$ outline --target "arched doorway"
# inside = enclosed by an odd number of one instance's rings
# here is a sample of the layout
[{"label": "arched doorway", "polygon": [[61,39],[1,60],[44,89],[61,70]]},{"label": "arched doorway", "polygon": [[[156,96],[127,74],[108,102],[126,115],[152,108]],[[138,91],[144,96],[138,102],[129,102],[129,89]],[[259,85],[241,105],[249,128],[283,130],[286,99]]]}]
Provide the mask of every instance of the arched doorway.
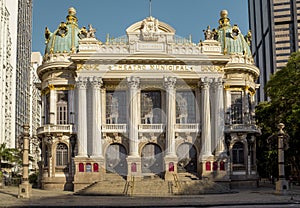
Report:
[{"label": "arched doorway", "polygon": [[161,175],[161,174],[163,171],[163,160],[162,151],[160,147],[156,144],[155,144],[149,143],[151,144],[147,144],[143,147],[141,155],[141,165],[142,173],[145,175],[152,174]]},{"label": "arched doorway", "polygon": [[180,145],[177,150],[178,162],[178,172],[186,172],[197,173],[197,153],[196,149],[193,144],[188,143],[184,143]]},{"label": "arched doorway", "polygon": [[126,150],[123,145],[117,144],[113,144],[109,145],[106,151],[105,160],[106,158],[106,172],[109,173],[116,173],[120,175],[127,176],[127,164],[126,160],[127,154]]}]

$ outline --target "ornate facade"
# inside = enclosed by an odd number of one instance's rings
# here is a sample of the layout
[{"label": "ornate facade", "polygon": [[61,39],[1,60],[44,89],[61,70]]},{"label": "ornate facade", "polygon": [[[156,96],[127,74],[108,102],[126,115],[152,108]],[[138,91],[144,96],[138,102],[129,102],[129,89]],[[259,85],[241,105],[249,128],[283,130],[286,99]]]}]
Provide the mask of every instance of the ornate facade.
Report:
[{"label": "ornate facade", "polygon": [[53,33],[46,27],[46,49],[42,65],[36,70],[41,81],[42,99],[42,126],[38,128],[37,133],[42,143],[41,183],[44,189],[62,189],[79,190],[95,182],[100,182],[112,173],[119,174],[128,180],[133,177],[140,181],[147,177],[158,176],[167,181],[173,181],[179,173],[188,172],[200,178],[206,177],[212,180],[230,183],[241,182],[247,183],[257,181],[255,153],[255,138],[260,132],[255,123],[254,112],[256,86],[255,82],[259,75],[259,70],[253,63],[247,39],[241,33],[237,25],[231,26],[227,12],[222,10],[218,28],[212,30],[208,27],[205,31],[205,40],[197,44],[177,36],[171,26],[151,16],[130,26],[126,31],[126,38],[108,39],[104,44],[95,38],[95,30],[92,26],[79,28],[75,9],[70,7],[66,22],[62,22]]},{"label": "ornate facade", "polygon": [[14,102],[15,98],[15,70],[16,64],[14,58],[16,54],[15,46],[17,26],[13,16],[17,14],[16,1],[11,1],[7,2],[4,0],[0,0],[0,81],[0,106],[0,143],[6,143],[8,147],[15,148],[15,136],[14,132],[15,108]]}]

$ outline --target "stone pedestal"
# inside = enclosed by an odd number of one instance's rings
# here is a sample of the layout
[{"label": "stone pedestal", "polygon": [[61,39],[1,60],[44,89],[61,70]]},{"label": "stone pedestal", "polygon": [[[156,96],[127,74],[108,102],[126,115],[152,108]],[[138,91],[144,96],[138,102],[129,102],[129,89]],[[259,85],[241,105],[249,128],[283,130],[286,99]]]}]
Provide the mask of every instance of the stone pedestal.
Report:
[{"label": "stone pedestal", "polygon": [[283,195],[287,194],[288,188],[289,190],[289,186],[288,181],[287,181],[284,179],[279,179],[276,183],[276,192],[274,193],[278,194]]},{"label": "stone pedestal", "polygon": [[102,181],[104,177],[105,172],[104,163],[104,159],[100,157],[95,158],[75,157],[74,160],[75,166],[74,183],[73,181],[74,187],[74,191],[77,191],[83,188],[96,181]]},{"label": "stone pedestal", "polygon": [[176,155],[172,156],[167,156],[164,158],[165,166],[165,174],[164,179],[167,181],[174,181],[174,174],[177,175],[177,167],[178,159]]},{"label": "stone pedestal", "polygon": [[135,177],[135,180],[141,180],[142,175],[141,166],[141,158],[139,157],[132,156],[128,156],[126,160],[127,160],[128,173],[127,176],[127,181],[130,181],[132,176]]},{"label": "stone pedestal", "polygon": [[32,190],[32,186],[28,181],[26,182],[25,182],[19,185],[18,199],[19,198],[30,198],[31,196]]}]

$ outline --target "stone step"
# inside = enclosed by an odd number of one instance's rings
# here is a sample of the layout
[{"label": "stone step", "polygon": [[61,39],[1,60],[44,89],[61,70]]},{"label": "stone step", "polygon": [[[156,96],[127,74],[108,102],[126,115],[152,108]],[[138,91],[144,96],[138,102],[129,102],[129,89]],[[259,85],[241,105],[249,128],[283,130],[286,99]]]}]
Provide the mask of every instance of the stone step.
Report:
[{"label": "stone step", "polygon": [[227,187],[219,184],[206,178],[207,179],[200,180],[198,177],[191,173],[179,173],[178,176],[178,183],[175,183],[175,181],[165,181],[158,177],[145,178],[139,179],[135,179],[132,187],[132,181],[127,181],[122,177],[116,174],[108,174],[103,181],[99,181],[94,183],[83,189],[74,194],[85,195],[122,195],[145,196],[159,196],[182,195],[212,194],[227,193],[231,193],[231,190]]}]

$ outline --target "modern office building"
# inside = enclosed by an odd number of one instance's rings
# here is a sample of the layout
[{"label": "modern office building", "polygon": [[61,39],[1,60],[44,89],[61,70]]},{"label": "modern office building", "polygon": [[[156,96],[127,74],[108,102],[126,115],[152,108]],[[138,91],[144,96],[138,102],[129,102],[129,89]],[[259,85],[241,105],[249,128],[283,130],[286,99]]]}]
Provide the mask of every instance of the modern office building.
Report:
[{"label": "modern office building", "polygon": [[15,85],[16,75],[16,64],[17,30],[17,24],[18,4],[17,0],[0,0],[0,143],[6,143],[7,147],[15,147],[15,95],[16,89]]},{"label": "modern office building", "polygon": [[[15,112],[16,116],[15,121],[15,135],[17,140],[22,135],[23,129],[23,124],[29,124],[30,118],[30,82],[31,55],[32,25],[32,0],[18,0],[18,22],[17,51],[16,84],[16,97]],[[16,141],[16,145],[19,143]]]},{"label": "modern office building", "polygon": [[[195,43],[177,36],[173,27],[151,16],[135,23],[126,29],[126,35],[120,38],[108,39],[103,43],[96,39],[95,30],[92,26],[79,28],[75,8],[69,8],[66,22],[62,22],[52,33],[48,27],[45,32],[46,48],[42,65],[38,67],[37,73],[41,81],[42,103],[42,124],[36,132],[42,143],[42,163],[40,168],[42,189],[65,189],[78,191],[88,187],[102,193],[108,193],[110,189],[115,188],[114,194],[121,194],[131,189],[132,194],[147,188],[148,194],[151,190],[151,183],[160,188],[157,193],[181,193],[187,184],[195,184],[186,189],[190,194],[193,187],[198,194],[200,189],[196,184],[202,180],[227,184],[255,186],[258,178],[256,170],[256,153],[255,141],[260,132],[255,123],[254,115],[255,95],[257,87],[256,81],[260,74],[259,70],[254,64],[249,45],[249,35],[245,38],[241,33],[237,25],[231,26],[226,9],[221,12],[218,28],[214,30],[209,27],[205,30],[205,38],[203,42]],[[150,180],[150,185],[143,184]]]},{"label": "modern office building", "polygon": [[270,78],[270,75],[285,66],[292,52],[298,51],[300,43],[299,38],[300,26],[299,22],[300,18],[300,0],[249,0],[248,2],[249,6],[250,28],[252,32],[252,52],[256,65],[260,68],[261,72],[259,80],[260,88],[258,91],[258,101],[268,100],[264,92],[264,86]]}]

